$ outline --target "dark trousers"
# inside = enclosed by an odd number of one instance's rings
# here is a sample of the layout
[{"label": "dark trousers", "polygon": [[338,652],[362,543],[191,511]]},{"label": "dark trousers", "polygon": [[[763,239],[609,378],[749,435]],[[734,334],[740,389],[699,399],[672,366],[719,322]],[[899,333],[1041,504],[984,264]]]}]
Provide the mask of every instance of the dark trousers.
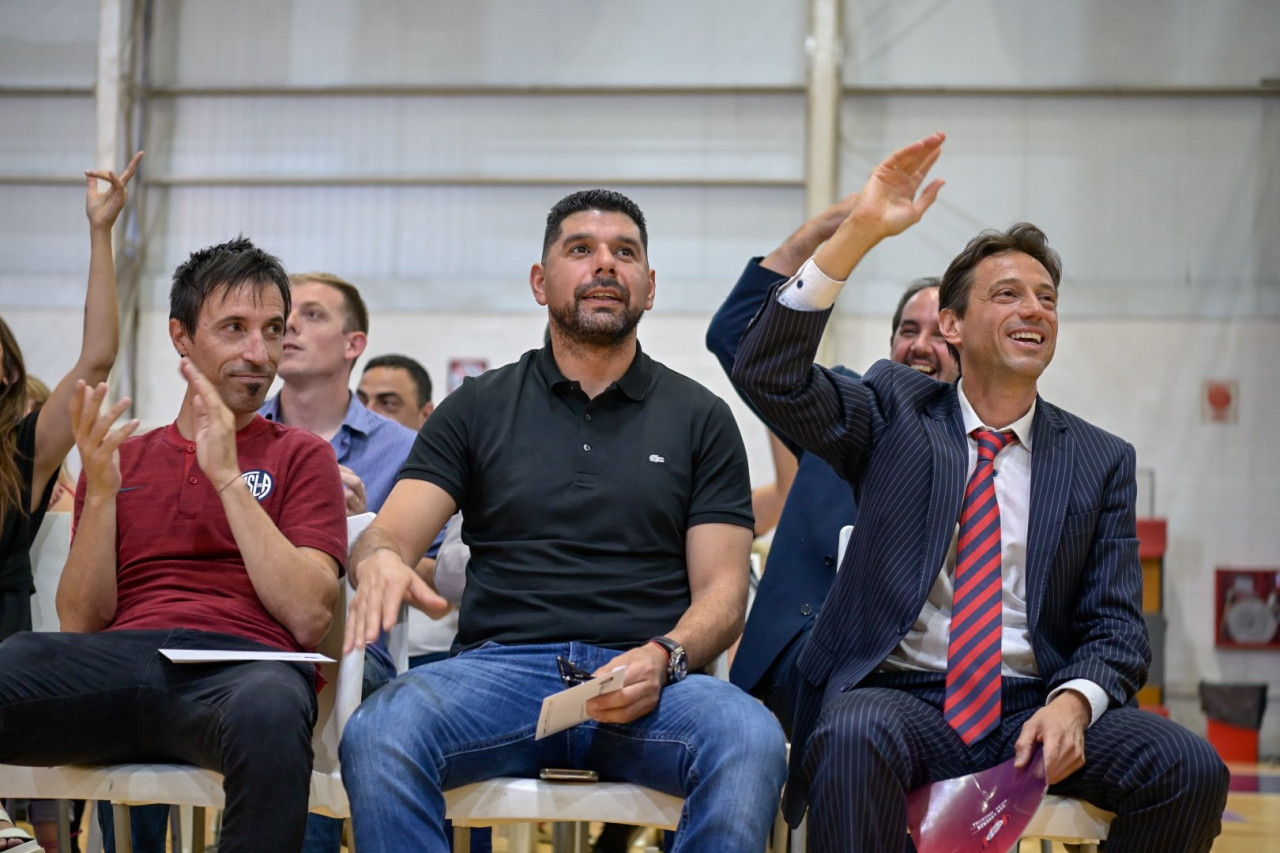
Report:
[{"label": "dark trousers", "polygon": [[312,665],[262,661],[228,664],[172,664],[158,652],[159,648],[262,650],[265,646],[234,636],[178,629],[170,631],[126,631],[91,634],[21,633],[0,644],[0,763],[44,765],[146,762],[189,764],[223,773],[226,807],[219,849],[224,853],[299,850],[303,837],[312,762],[311,736],[317,709]]},{"label": "dark trousers", "polygon": [[[852,690],[828,693],[808,746],[803,771],[809,779],[809,827],[811,848],[818,853],[833,851],[872,851],[892,853],[906,849],[906,792],[932,781],[966,775],[1010,759],[1023,724],[1043,705],[1045,690],[1039,679],[1004,679],[1001,725],[989,736],[967,747],[942,716],[945,687],[943,675],[874,675]],[[1085,732],[1085,766],[1051,788],[1049,793],[1083,799],[1116,814],[1105,849],[1116,851],[1208,851],[1220,830],[1229,774],[1211,746],[1178,724],[1136,708],[1112,708]]]},{"label": "dark trousers", "polygon": [[796,663],[803,650],[813,623],[809,622],[782,650],[750,693],[759,699],[776,715],[789,740],[792,732],[798,698],[803,677],[796,668]]}]

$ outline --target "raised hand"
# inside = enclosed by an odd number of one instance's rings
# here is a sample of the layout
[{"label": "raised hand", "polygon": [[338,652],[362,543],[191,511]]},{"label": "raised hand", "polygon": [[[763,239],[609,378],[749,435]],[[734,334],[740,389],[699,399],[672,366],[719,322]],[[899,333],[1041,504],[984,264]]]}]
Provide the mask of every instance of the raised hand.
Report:
[{"label": "raised hand", "polygon": [[[134,176],[144,153],[139,151],[134,156],[123,173],[118,176],[112,171],[86,171],[87,186],[86,195],[86,213],[93,229],[111,229],[129,197],[127,186]],[[110,186],[104,191],[99,191],[98,180],[106,181]]]},{"label": "raised hand", "polygon": [[861,191],[849,218],[855,219],[865,227],[874,227],[879,237],[887,237],[900,233],[920,220],[924,213],[934,202],[944,182],[939,179],[920,189],[931,168],[940,156],[945,135],[939,131],[895,152],[875,167]]},{"label": "raised hand", "polygon": [[867,252],[883,239],[900,233],[916,223],[935,200],[945,181],[935,180],[920,190],[924,180],[940,155],[945,134],[939,132],[924,138],[895,152],[874,168],[846,218],[813,258],[820,270],[837,281],[845,280]]},{"label": "raised hand", "polygon": [[180,362],[180,371],[188,383],[195,423],[195,439],[197,462],[218,491],[241,476],[236,446],[234,416],[214,387],[185,356]]},{"label": "raised hand", "polygon": [[340,465],[339,469],[344,491],[347,515],[356,515],[366,512],[368,508],[365,485],[359,476],[349,467]]},{"label": "raised hand", "polygon": [[92,494],[115,495],[121,486],[118,448],[139,427],[139,420],[133,419],[113,430],[112,425],[131,404],[130,398],[124,398],[102,412],[101,407],[109,388],[105,382],[92,386],[78,380],[69,408],[72,430],[85,474],[87,492]]},{"label": "raised hand", "polygon": [[851,193],[830,206],[816,216],[807,221],[772,252],[762,260],[761,266],[785,276],[791,276],[810,258],[821,244],[830,238],[847,218],[858,201],[858,193]]},{"label": "raised hand", "polygon": [[860,196],[859,192],[852,192],[834,203],[812,219],[808,221],[804,227],[810,230],[812,237],[815,241],[815,247],[833,235],[839,226],[849,215],[857,204]]}]

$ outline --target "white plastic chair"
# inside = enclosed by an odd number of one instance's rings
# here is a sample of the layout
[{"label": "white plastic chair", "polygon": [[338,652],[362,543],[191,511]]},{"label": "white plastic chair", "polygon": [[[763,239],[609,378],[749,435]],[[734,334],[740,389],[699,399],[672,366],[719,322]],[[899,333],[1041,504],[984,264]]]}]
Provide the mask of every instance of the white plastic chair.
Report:
[{"label": "white plastic chair", "polygon": [[72,514],[67,512],[52,512],[47,514],[33,542],[30,554],[35,590],[31,600],[33,631],[59,631],[59,621],[56,610],[56,593],[61,574],[69,553],[71,534]]},{"label": "white plastic chair", "polygon": [[1041,839],[1041,853],[1052,853],[1053,842],[1078,845],[1083,853],[1097,853],[1099,843],[1107,839],[1110,823],[1115,815],[1081,800],[1050,795],[1046,796],[1021,837]]},{"label": "white plastic chair", "polygon": [[603,822],[672,829],[678,826],[684,799],[628,783],[593,783],[549,782],[536,779],[500,777],[445,791],[446,815],[454,824],[455,853],[470,853],[470,831],[472,827],[547,821],[584,823]]},{"label": "white plastic chair", "polygon": [[[0,794],[9,797],[104,800],[115,804],[115,834],[117,853],[132,853],[128,806],[159,803],[193,808],[191,849],[196,853],[204,851],[204,810],[224,808],[222,774],[186,765],[156,764],[128,764],[103,767],[32,767],[0,765]],[[313,743],[315,757],[310,788],[309,810],[335,817],[349,817],[350,812],[337,761],[337,749],[343,725],[359,703],[363,671],[363,652],[353,652],[334,664],[323,664],[322,674],[337,686],[320,694],[318,716]],[[333,626],[319,650],[332,656],[335,648],[340,655],[346,603],[340,595]],[[371,512],[348,518],[348,542],[349,546],[375,516]],[[60,849],[70,849],[69,844],[60,839]]]}]

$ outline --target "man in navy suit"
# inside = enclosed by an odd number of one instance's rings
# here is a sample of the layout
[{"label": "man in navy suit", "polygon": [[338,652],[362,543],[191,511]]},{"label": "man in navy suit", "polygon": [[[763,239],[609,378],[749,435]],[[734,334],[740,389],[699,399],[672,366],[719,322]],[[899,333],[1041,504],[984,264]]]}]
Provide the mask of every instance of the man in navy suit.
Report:
[{"label": "man in navy suit", "polygon": [[[775,529],[766,570],[762,579],[729,675],[732,682],[761,700],[776,714],[789,735],[800,685],[795,663],[835,577],[838,534],[842,527],[856,522],[856,509],[849,484],[822,459],[771,430],[771,441],[783,444],[773,452],[787,454],[798,463]],[[739,340],[772,288],[792,276],[847,217],[858,197],[853,193],[802,225],[766,257],[750,259],[737,283],[711,321],[706,337],[707,348],[717,357],[727,374],[731,374]],[[938,277],[915,279],[902,294],[891,321],[890,359],[948,383],[956,379],[959,371],[938,328]],[[856,378],[857,374],[838,365],[832,370]],[[763,513],[756,508],[758,526]]]},{"label": "man in navy suit", "polygon": [[[1151,657],[1140,607],[1142,581],[1135,521],[1135,454],[1132,446],[1037,397],[1037,380],[1055,353],[1060,260],[1037,228],[1026,223],[978,235],[950,265],[940,285],[940,326],[961,367],[961,381],[948,385],[886,360],[857,380],[814,366],[813,356],[834,300],[857,263],[877,243],[914,225],[933,202],[943,183],[922,184],[941,151],[942,133],[899,150],[874,170],[849,216],[812,260],[775,291],[741,342],[733,376],[770,423],[828,462],[853,484],[861,516],[835,584],[796,666],[804,679],[792,736],[791,771],[784,807],[794,825],[807,807],[814,850],[897,851],[905,848],[906,792],[926,783],[975,772],[1013,757],[1025,767],[1039,744],[1052,792],[1082,798],[1116,813],[1108,844],[1112,850],[1208,851],[1220,828],[1227,787],[1227,771],[1209,744],[1177,725],[1134,706]],[[952,663],[953,580],[971,558],[964,536],[956,559],[957,524],[980,458],[988,465],[983,483],[998,521],[989,543],[996,587],[994,692],[981,693],[990,728],[970,729],[952,715],[948,676],[968,669]],[[968,616],[957,612],[958,636],[969,631]]]}]

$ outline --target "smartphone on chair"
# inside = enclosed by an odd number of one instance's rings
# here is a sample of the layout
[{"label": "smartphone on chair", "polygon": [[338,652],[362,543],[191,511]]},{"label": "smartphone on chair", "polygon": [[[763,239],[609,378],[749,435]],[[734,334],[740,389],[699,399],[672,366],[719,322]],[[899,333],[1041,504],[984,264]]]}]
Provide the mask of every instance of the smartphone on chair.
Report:
[{"label": "smartphone on chair", "polygon": [[539,774],[540,779],[547,781],[586,782],[598,782],[598,773],[592,770],[565,768],[542,768]]}]

